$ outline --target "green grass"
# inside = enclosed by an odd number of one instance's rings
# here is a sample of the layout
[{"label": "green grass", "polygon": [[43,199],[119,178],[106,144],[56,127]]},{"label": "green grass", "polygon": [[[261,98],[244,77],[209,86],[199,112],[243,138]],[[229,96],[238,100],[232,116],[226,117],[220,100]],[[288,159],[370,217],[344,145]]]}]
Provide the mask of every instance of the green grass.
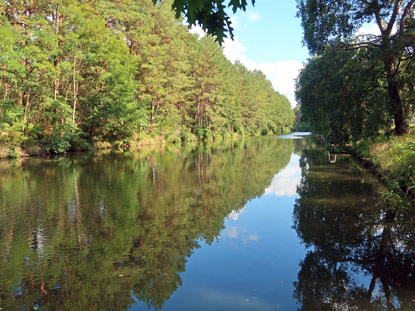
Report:
[{"label": "green grass", "polygon": [[380,137],[371,141],[361,141],[355,145],[356,151],[359,156],[372,162],[383,176],[389,189],[393,192],[412,201],[415,201],[415,129],[411,129],[410,133],[404,136]]}]

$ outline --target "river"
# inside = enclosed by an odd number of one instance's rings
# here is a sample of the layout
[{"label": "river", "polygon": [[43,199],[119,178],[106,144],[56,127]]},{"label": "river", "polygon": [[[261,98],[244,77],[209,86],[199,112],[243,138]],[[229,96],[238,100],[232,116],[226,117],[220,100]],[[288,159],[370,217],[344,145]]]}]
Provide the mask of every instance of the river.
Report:
[{"label": "river", "polygon": [[84,153],[43,159],[39,158],[0,162],[0,310],[256,310],[415,310],[415,216],[390,203],[381,185],[361,169],[351,157],[330,155],[306,132],[276,137],[247,138],[231,142],[153,149],[133,153],[105,152],[92,154]]}]

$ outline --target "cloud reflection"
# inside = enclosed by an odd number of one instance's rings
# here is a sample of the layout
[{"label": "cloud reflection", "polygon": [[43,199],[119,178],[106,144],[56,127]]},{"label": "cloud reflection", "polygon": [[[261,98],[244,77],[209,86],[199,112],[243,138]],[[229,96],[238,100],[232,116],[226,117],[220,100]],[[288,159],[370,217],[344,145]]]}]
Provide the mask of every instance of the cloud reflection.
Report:
[{"label": "cloud reflection", "polygon": [[249,241],[258,241],[260,237],[257,235],[249,235],[248,238]]},{"label": "cloud reflection", "polygon": [[234,221],[237,221],[239,219],[239,215],[244,211],[245,207],[244,208],[238,211],[234,210],[232,210],[232,212],[226,217]]},{"label": "cloud reflection", "polygon": [[243,238],[241,239],[243,244],[247,244],[251,242],[255,242],[259,241],[260,237],[260,236],[252,234],[247,237],[248,238]]},{"label": "cloud reflection", "polygon": [[247,244],[251,242],[255,242],[259,241],[260,238],[261,237],[255,234],[248,234],[246,229],[242,227],[232,226],[233,227],[225,228],[221,235],[224,238],[232,239],[241,241],[243,244]]},{"label": "cloud reflection", "polygon": [[273,194],[277,196],[287,196],[292,197],[297,194],[297,185],[300,184],[301,178],[301,170],[298,164],[300,159],[298,155],[293,154],[289,163],[285,168],[276,175],[274,177],[269,187],[265,189],[265,194]]},{"label": "cloud reflection", "polygon": [[229,227],[231,228],[226,228],[223,233],[223,237],[234,239],[237,239],[239,234],[238,232],[238,228],[236,227]]}]

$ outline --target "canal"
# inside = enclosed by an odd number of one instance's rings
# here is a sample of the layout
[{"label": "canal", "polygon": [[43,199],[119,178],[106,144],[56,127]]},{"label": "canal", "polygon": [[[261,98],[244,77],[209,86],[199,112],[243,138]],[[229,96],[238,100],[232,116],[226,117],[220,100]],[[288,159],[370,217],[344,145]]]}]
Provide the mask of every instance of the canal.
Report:
[{"label": "canal", "polygon": [[154,148],[131,153],[111,152],[71,154],[47,159],[37,158],[0,162],[0,310],[315,310],[415,310],[415,215],[390,202],[384,188],[369,175],[349,156],[332,156],[308,133],[295,133],[278,137],[262,137],[194,146],[177,146]]}]

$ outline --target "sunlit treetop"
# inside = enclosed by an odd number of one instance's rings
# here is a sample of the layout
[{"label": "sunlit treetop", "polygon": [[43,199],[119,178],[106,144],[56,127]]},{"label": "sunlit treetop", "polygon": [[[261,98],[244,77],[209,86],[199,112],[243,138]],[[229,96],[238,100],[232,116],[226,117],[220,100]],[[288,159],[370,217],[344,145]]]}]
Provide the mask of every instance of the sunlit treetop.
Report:
[{"label": "sunlit treetop", "polygon": [[[174,0],[172,6],[176,13],[177,19],[183,13],[190,25],[199,25],[208,33],[216,37],[216,41],[222,43],[224,38],[228,37],[227,32],[231,38],[233,38],[233,28],[231,24],[230,18],[226,12],[226,8],[231,8],[233,13],[236,13],[239,9],[246,10],[248,0]],[[152,0],[156,4],[160,0]],[[255,5],[255,0],[251,0],[252,4]]]}]

